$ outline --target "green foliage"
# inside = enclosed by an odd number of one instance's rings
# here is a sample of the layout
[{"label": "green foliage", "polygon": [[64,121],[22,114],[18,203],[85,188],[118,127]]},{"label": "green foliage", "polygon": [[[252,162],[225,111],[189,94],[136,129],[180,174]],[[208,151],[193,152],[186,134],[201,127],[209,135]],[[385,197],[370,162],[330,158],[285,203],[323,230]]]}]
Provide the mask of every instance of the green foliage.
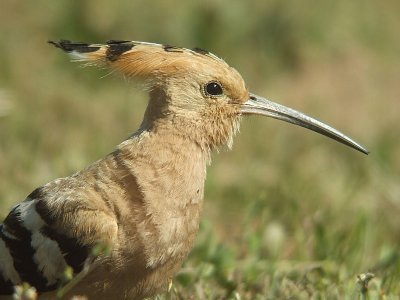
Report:
[{"label": "green foliage", "polygon": [[[214,155],[206,183],[204,219],[194,250],[173,283],[169,293],[158,299],[331,299],[398,299],[400,287],[400,218],[400,137],[398,133],[399,69],[400,40],[398,36],[400,6],[398,1],[262,1],[217,0],[175,2],[171,0],[139,1],[122,0],[115,3],[103,0],[67,1],[2,1],[0,13],[0,212],[3,217],[13,204],[20,201],[36,187],[54,178],[71,174],[106,154],[139,126],[146,103],[144,93],[134,84],[106,71],[79,67],[46,43],[49,38],[101,42],[111,39],[129,39],[157,42],[181,46],[205,48],[224,58],[242,73],[251,91],[318,117],[366,145],[372,153],[367,157],[317,135],[274,120],[252,118],[244,120],[233,151]],[[362,292],[357,281],[357,274],[370,272],[376,275]]]}]

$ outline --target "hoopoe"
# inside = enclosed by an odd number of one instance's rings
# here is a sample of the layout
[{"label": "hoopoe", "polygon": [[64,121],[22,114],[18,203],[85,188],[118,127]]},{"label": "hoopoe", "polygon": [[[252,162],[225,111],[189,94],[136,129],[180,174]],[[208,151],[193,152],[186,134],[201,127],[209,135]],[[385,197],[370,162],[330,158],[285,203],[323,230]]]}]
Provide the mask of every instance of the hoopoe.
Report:
[{"label": "hoopoe", "polygon": [[[82,170],[68,177],[56,179],[35,190],[22,202],[13,208],[0,227],[0,294],[12,294],[14,286],[26,281],[40,292],[40,299],[55,299],[54,291],[63,284],[65,270],[68,266],[78,275],[87,267],[86,274],[62,298],[69,299],[74,295],[83,295],[91,299],[142,299],[162,292],[170,279],[178,270],[191,249],[198,230],[202,207],[206,172],[212,150],[224,145],[231,146],[242,115],[259,114],[305,127],[367,154],[367,150],[335,129],[299,112],[250,93],[240,74],[221,59],[207,51],[198,48],[188,49],[165,45],[132,41],[109,41],[105,44],[76,43],[63,40],[52,44],[68,53],[75,59],[92,65],[109,67],[129,77],[139,77],[148,85],[150,98],[141,126],[131,137],[119,144],[113,152]],[[93,250],[98,244],[109,245],[110,255],[90,256]]]}]

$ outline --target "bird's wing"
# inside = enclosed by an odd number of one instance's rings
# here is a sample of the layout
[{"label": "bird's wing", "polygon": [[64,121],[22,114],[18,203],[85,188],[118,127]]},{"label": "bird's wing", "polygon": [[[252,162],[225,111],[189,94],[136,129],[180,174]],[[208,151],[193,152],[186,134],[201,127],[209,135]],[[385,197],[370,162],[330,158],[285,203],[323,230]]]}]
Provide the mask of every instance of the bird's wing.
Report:
[{"label": "bird's wing", "polygon": [[71,267],[75,273],[81,272],[85,263],[91,255],[92,248],[99,243],[112,243],[117,231],[116,221],[110,215],[79,198],[79,192],[71,193],[61,189],[54,191],[50,190],[45,187],[37,189],[32,193],[21,203],[15,206],[0,226],[0,294],[12,294],[15,285],[26,282],[33,286],[40,292],[54,290],[63,283],[67,266]]}]

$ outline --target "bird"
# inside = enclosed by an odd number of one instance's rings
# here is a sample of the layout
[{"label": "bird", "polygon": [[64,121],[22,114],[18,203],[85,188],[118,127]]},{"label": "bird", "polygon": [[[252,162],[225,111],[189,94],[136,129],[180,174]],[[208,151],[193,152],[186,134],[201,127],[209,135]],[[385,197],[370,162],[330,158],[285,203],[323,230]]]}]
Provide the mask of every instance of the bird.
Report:
[{"label": "bird", "polygon": [[[48,42],[69,54],[73,59],[87,65],[110,69],[130,78],[137,78],[145,83],[149,98],[142,122],[138,129],[106,156],[70,176],[56,179],[36,189],[12,209],[0,226],[0,295],[12,295],[15,286],[26,282],[37,290],[40,299],[54,299],[56,291],[66,286],[65,273],[68,268],[79,279],[59,297],[65,300],[77,294],[92,299],[143,299],[163,292],[191,250],[199,227],[204,195],[204,183],[212,152],[222,147],[232,147],[232,141],[239,128],[241,119],[247,115],[262,115],[298,125],[326,136],[366,154],[368,150],[337,130],[307,115],[249,92],[241,75],[221,58],[201,48],[190,49],[161,44],[124,40],[111,40],[101,44],[97,44],[60,40]],[[92,254],[98,245],[108,249],[108,253]]]}]

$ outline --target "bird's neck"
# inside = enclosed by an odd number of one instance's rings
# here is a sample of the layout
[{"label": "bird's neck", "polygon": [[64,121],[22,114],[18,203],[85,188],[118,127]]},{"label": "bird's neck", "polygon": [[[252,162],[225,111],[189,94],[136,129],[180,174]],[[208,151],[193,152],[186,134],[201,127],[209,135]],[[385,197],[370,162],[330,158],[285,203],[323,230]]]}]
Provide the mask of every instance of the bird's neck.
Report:
[{"label": "bird's neck", "polygon": [[198,203],[203,197],[204,182],[206,177],[206,168],[210,161],[210,153],[191,140],[186,138],[182,133],[180,129],[169,126],[154,126],[151,130],[141,129],[129,139],[119,145],[117,153],[119,157],[138,180],[138,185],[143,192],[146,200],[150,202],[160,201],[160,207],[166,207],[170,205],[175,208],[180,206],[185,207],[190,203]]},{"label": "bird's neck", "polygon": [[150,130],[141,130],[128,140],[119,145],[118,149],[115,153],[115,159],[119,164],[124,166],[125,172],[123,176],[125,181],[124,186],[133,186],[128,181],[135,181],[131,199],[127,198],[130,203],[124,211],[129,214],[128,218],[132,218],[133,226],[141,225],[137,232],[141,235],[146,244],[151,244],[146,255],[147,266],[154,266],[168,262],[170,256],[174,263],[178,263],[186,257],[192,245],[198,229],[202,207],[206,174],[206,168],[210,155],[196,144],[185,139],[172,128],[167,129],[161,126]]}]

